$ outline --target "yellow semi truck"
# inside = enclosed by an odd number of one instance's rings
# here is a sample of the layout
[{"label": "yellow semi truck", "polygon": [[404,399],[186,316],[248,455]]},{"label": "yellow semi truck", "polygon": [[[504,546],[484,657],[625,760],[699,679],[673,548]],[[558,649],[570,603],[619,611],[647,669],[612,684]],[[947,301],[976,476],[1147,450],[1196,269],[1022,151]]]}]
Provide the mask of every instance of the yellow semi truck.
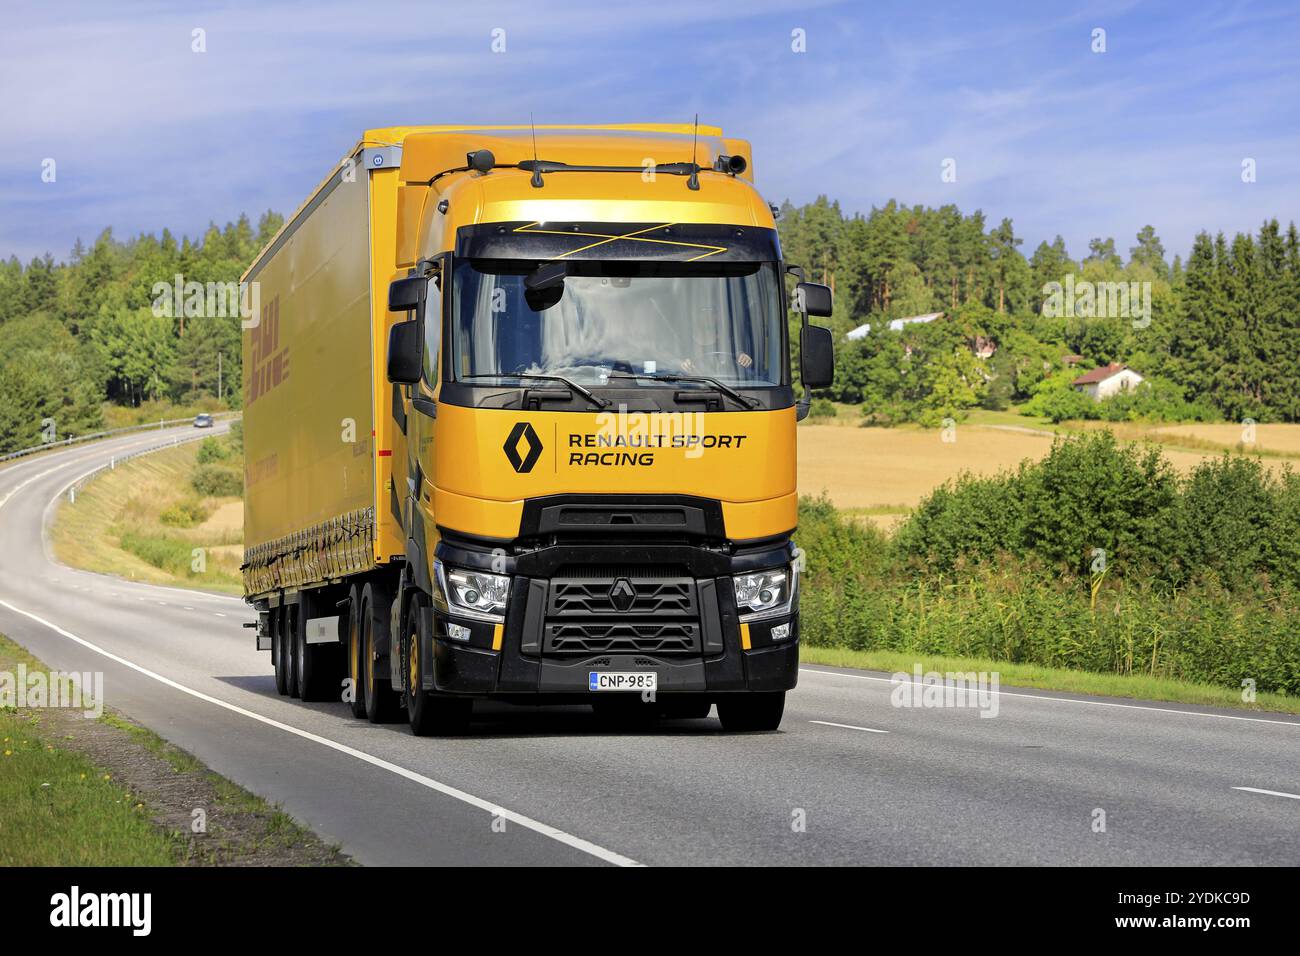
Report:
[{"label": "yellow semi truck", "polygon": [[477,698],[536,703],[586,702],[615,717],[706,717],[714,705],[728,730],[775,729],[797,675],[799,632],[795,421],[808,411],[792,385],[788,313],[801,312],[799,351],[804,389],[828,386],[832,376],[831,336],[807,317],[831,314],[829,289],[800,280],[789,295],[783,263],[772,210],[753,186],[750,146],[711,126],[644,124],[595,127],[426,126],[370,129],[253,262],[242,281],[256,284],[260,308],[243,333],[246,599],[258,610],[257,647],[271,652],[278,692],[308,700],[342,699],[371,722],[406,717],[415,734],[463,732]]}]

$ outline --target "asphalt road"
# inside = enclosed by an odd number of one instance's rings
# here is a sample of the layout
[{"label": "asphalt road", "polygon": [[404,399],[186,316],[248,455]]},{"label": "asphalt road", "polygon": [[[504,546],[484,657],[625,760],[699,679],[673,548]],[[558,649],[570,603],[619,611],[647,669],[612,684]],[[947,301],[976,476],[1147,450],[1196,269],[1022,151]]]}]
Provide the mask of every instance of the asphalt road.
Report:
[{"label": "asphalt road", "polygon": [[[188,428],[148,433],[57,452],[0,468],[0,628],[54,668],[104,671],[107,702],[291,814],[365,864],[1074,864],[1300,864],[1300,719],[1002,688],[995,718],[971,708],[892,707],[889,675],[805,666],[778,734],[728,735],[711,719],[668,724],[651,733],[603,730],[586,708],[482,708],[470,738],[417,740],[401,725],[375,726],[350,718],[342,704],[300,704],[276,695],[268,653],[255,652],[248,608],[238,599],[135,583],[62,567],[48,553],[42,529],[69,483],[110,457],[190,435]],[[1097,809],[1105,811],[1105,831],[1096,832]]]}]

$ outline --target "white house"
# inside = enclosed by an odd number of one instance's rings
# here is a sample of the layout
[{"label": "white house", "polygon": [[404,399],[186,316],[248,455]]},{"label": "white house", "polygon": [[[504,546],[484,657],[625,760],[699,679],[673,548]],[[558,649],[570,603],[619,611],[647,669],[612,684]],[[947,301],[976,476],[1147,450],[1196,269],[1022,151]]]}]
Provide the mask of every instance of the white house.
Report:
[{"label": "white house", "polygon": [[1096,402],[1112,396],[1122,390],[1135,388],[1145,379],[1142,375],[1120,363],[1111,363],[1083,374],[1072,382],[1072,386],[1078,391],[1086,393]]}]

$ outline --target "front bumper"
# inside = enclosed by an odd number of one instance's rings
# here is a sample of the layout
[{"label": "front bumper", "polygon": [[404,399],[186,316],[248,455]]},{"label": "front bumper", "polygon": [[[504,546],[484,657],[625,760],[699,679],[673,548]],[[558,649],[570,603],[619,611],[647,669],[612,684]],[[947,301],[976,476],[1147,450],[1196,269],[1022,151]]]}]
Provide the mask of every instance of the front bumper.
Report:
[{"label": "front bumper", "polygon": [[[425,690],[480,696],[566,698],[591,699],[590,676],[593,671],[626,672],[654,670],[659,694],[719,694],[790,690],[798,683],[799,619],[797,602],[789,615],[743,624],[737,614],[731,574],[790,561],[789,541],[775,544],[763,555],[734,556],[692,549],[671,549],[671,553],[639,548],[634,556],[612,553],[623,549],[554,549],[511,560],[513,576],[506,618],[501,624],[471,620],[434,609],[424,634],[431,635],[433,668],[424,675]],[[660,613],[640,616],[638,623],[658,633],[670,624],[672,652],[618,646],[620,642],[586,652],[568,636],[567,623],[585,635],[582,625],[608,622],[608,615],[592,618],[557,610],[554,588],[561,580],[554,573],[579,558],[588,566],[617,568],[629,558],[662,560],[689,569],[689,575],[675,582],[689,582],[690,601],[679,606],[677,617]],[[439,547],[439,557],[451,565],[474,561],[462,549]],[[772,629],[789,624],[787,637],[773,641]],[[448,624],[461,625],[453,629],[463,640],[450,639]]]}]

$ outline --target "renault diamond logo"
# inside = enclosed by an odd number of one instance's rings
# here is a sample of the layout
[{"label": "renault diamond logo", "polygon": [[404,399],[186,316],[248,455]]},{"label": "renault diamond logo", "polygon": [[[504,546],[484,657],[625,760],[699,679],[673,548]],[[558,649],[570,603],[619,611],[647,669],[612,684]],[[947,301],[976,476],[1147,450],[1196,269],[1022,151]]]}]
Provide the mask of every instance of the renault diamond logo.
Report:
[{"label": "renault diamond logo", "polygon": [[[544,448],[531,424],[527,422],[518,422],[513,427],[503,446],[506,455],[516,473],[529,473],[533,468]],[[521,456],[519,447],[522,442],[526,447],[526,452]]]},{"label": "renault diamond logo", "polygon": [[625,578],[619,578],[611,587],[608,593],[609,598],[614,607],[620,611],[627,611],[636,599],[637,593],[633,585]]}]

